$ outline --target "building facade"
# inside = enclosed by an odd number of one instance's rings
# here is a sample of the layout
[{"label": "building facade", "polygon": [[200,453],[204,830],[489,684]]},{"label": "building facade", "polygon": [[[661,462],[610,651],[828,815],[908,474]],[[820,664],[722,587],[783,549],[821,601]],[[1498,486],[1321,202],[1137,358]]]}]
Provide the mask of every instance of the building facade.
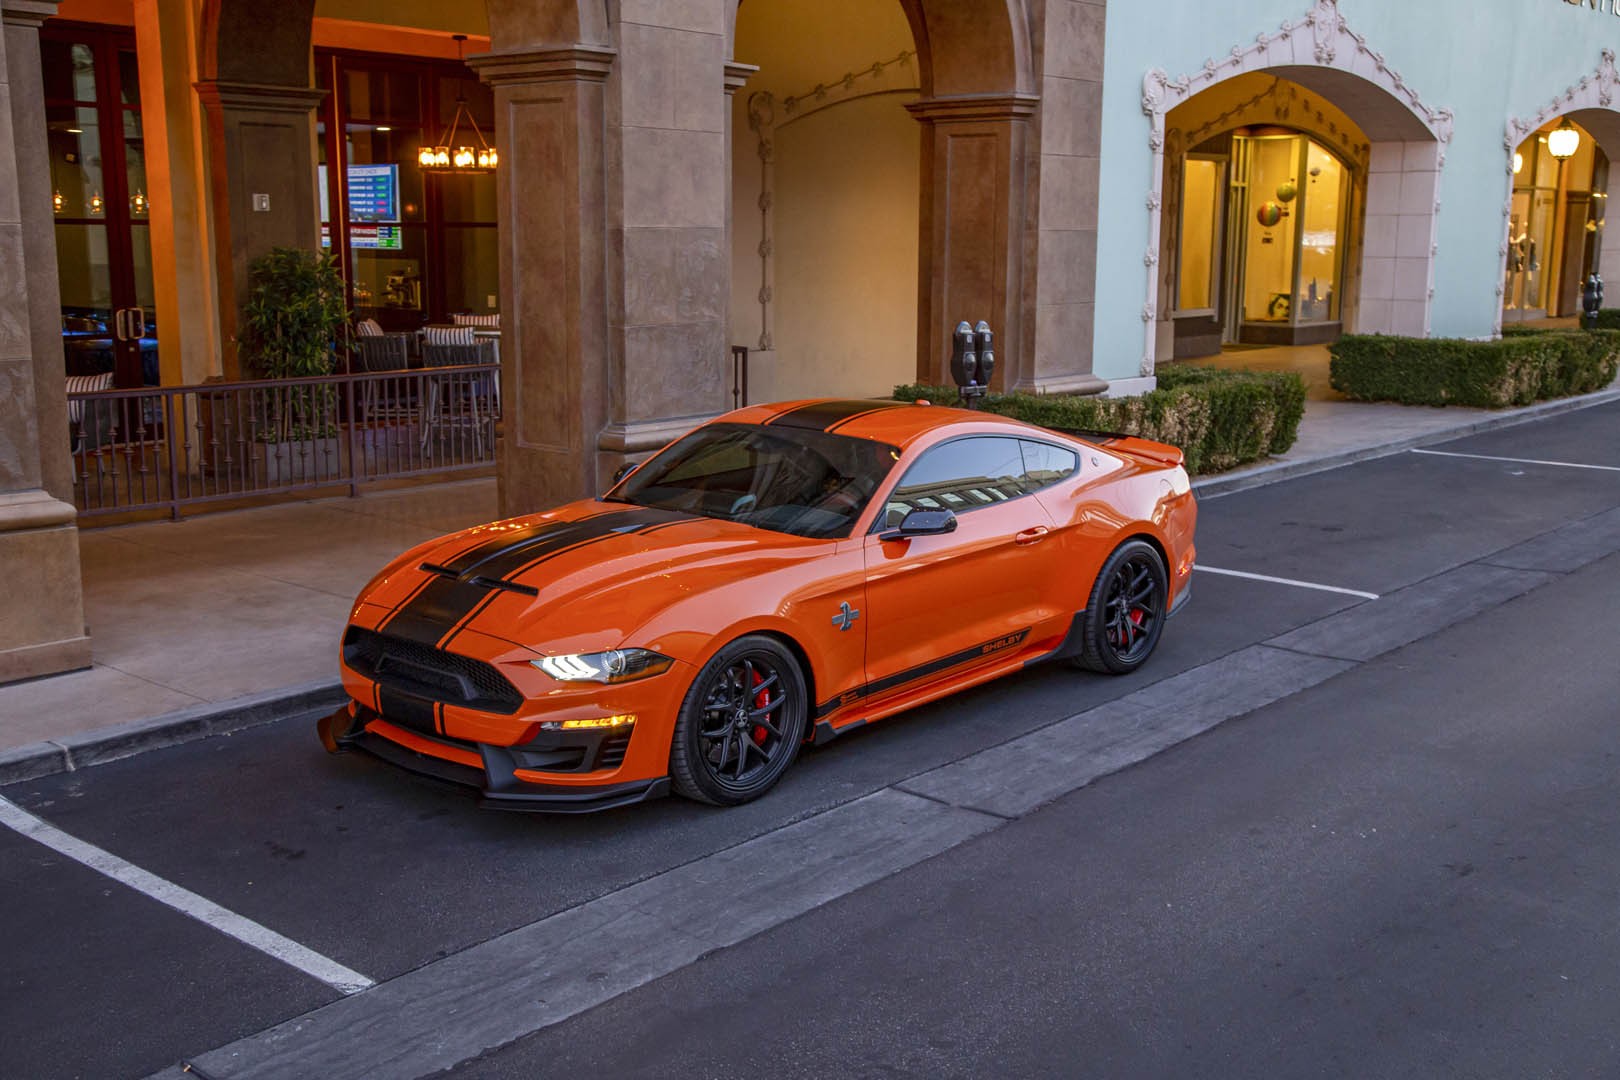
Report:
[{"label": "building facade", "polygon": [[[951,328],[983,318],[995,329],[1002,389],[1125,394],[1152,388],[1158,365],[1251,345],[1322,342],[1348,331],[1490,337],[1507,321],[1571,314],[1586,276],[1620,264],[1605,226],[1609,150],[1620,145],[1614,50],[1620,19],[1612,0],[1498,0],[1420,7],[1383,0],[1251,0],[1170,7],[1070,0],[524,0],[446,5],[424,0],[3,0],[9,153],[0,172],[0,332],[0,562],[28,584],[0,634],[0,681],[82,666],[90,659],[79,588],[64,375],[73,362],[108,363],[122,384],[188,385],[243,375],[235,345],[249,262],[275,245],[336,252],[356,314],[406,328],[464,312],[500,317],[503,409],[498,468],[503,509],[520,513],[593,491],[620,465],[732,404],[732,347],[748,348],[752,398],[883,394],[898,381],[943,381]],[[464,108],[500,155],[492,175],[423,174],[417,157]],[[93,352],[111,324],[123,329],[105,359]]]}]

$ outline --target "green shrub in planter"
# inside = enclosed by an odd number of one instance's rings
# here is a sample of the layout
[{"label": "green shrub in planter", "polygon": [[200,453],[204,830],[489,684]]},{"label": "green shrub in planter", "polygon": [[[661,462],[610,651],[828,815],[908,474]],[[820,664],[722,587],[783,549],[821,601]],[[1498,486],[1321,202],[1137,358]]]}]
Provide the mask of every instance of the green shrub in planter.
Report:
[{"label": "green shrub in planter", "polygon": [[[1190,473],[1218,471],[1287,450],[1296,439],[1306,395],[1302,379],[1295,373],[1247,372],[1175,365],[1158,370],[1159,388],[1146,394],[1114,399],[1091,396],[1010,394],[982,398],[983,410],[1055,429],[1077,431],[1106,431],[1135,435],[1180,447]],[[912,401],[923,398],[941,405],[954,405],[959,398],[954,387],[913,385],[895,387],[895,399]]]},{"label": "green shrub in planter", "polygon": [[1514,334],[1495,341],[1408,338],[1377,335],[1348,335],[1330,347],[1332,387],[1356,400],[1498,408],[1597,390],[1613,381],[1620,354],[1620,330],[1583,331],[1555,330]]}]

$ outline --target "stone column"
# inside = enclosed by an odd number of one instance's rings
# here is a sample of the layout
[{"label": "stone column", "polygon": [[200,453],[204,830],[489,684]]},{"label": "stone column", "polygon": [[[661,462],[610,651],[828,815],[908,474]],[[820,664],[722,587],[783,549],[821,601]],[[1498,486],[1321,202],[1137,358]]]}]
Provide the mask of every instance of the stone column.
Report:
[{"label": "stone column", "polygon": [[0,620],[0,682],[89,667],[92,657],[86,632],[68,436],[60,316],[38,26],[57,11],[55,0],[3,0],[4,49],[0,51],[0,95],[9,104],[0,107],[0,399],[6,406],[0,409],[0,577],[6,581],[5,615]]},{"label": "stone column", "polygon": [[1043,13],[1039,165],[1038,245],[1034,361],[1020,370],[1016,388],[1046,392],[1094,393],[1108,386],[1093,373],[1099,172],[1106,5],[1090,0],[1052,0]]},{"label": "stone column", "polygon": [[1025,165],[1030,121],[1040,101],[1030,94],[936,96],[906,106],[924,124],[921,214],[918,378],[922,381],[949,384],[948,365],[951,335],[958,321],[987,320],[996,334],[997,368],[992,383],[997,387],[1025,386],[1031,379],[1024,345],[1026,264],[1025,221],[1027,174]]},{"label": "stone column", "polygon": [[468,60],[494,91],[501,163],[497,171],[504,420],[497,456],[501,513],[507,516],[556,505],[594,491],[597,483],[596,443],[609,418],[605,89],[616,51],[603,46],[579,44],[562,47],[491,53]]},{"label": "stone column", "polygon": [[697,3],[624,5],[617,31],[619,57],[608,85],[609,370],[612,415],[597,444],[599,468],[608,474],[627,457],[643,455],[729,407],[729,105],[726,84],[743,69],[726,70],[725,3],[709,0]]},{"label": "stone column", "polygon": [[195,384],[220,373],[219,305],[208,219],[208,195],[201,105],[193,87],[198,79],[199,15],[192,4],[152,0],[134,0],[135,28],[143,106],[142,115],[149,192],[163,194],[151,200],[149,228],[157,323],[161,330],[161,382],[166,385]]},{"label": "stone column", "polygon": [[267,85],[221,80],[205,80],[196,84],[207,126],[209,190],[212,211],[223,373],[228,380],[244,377],[237,353],[237,323],[248,294],[247,269],[252,260],[276,247],[319,248],[318,196],[316,187],[314,110],[326,91],[286,85]]}]

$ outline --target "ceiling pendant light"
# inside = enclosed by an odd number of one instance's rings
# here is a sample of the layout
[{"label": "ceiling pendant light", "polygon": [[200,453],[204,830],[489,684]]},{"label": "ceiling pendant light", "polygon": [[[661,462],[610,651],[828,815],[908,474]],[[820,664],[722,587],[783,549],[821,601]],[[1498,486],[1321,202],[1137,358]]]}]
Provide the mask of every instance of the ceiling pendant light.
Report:
[{"label": "ceiling pendant light", "polygon": [[[436,145],[425,145],[419,150],[418,161],[423,171],[447,175],[488,173],[497,168],[499,158],[496,148],[489,144],[468,109],[465,97],[458,93],[455,111],[449,126]],[[458,56],[460,60],[466,35],[456,34]]]}]

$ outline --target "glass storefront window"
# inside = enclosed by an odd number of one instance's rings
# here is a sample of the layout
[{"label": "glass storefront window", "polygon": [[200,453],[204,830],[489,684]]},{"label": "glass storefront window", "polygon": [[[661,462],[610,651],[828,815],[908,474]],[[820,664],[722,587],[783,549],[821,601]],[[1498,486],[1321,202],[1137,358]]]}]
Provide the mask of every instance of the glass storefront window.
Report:
[{"label": "glass storefront window", "polygon": [[448,312],[492,313],[498,310],[499,299],[497,232],[493,226],[448,227],[445,231],[445,307]]},{"label": "glass storefront window", "polygon": [[50,156],[52,191],[62,193],[63,204],[57,216],[68,218],[102,217],[105,213],[106,184],[103,174],[100,130],[97,109],[88,107],[52,106],[47,108],[47,128]]},{"label": "glass storefront window", "polygon": [[125,110],[124,123],[126,187],[129,194],[129,211],[133,219],[144,220],[149,217],[151,195],[148,188],[144,152],[144,138],[140,113]]},{"label": "glass storefront window", "polygon": [[1298,321],[1330,321],[1338,318],[1338,285],[1341,233],[1344,220],[1342,167],[1336,158],[1314,142],[1308,142],[1306,178],[1299,196],[1302,206],[1301,260],[1297,317]]},{"label": "glass storefront window", "polygon": [[350,278],[356,310],[387,311],[418,316],[426,309],[423,271],[426,254],[426,231],[422,228],[399,225],[350,223],[351,249]]},{"label": "glass storefront window", "polygon": [[1296,247],[1299,138],[1292,136],[1267,136],[1250,139],[1249,206],[1244,226],[1247,231],[1247,257],[1244,278],[1243,319],[1248,322],[1290,322],[1293,316],[1293,296]]},{"label": "glass storefront window", "polygon": [[104,320],[110,315],[112,300],[107,232],[104,224],[71,224],[58,222],[55,227],[61,305],[65,316]]},{"label": "glass storefront window", "polygon": [[[407,329],[464,311],[487,313],[497,310],[498,269],[496,176],[487,174],[442,176],[423,172],[418,159],[421,146],[442,136],[463,96],[487,143],[496,146],[493,93],[463,65],[316,51],[316,86],[333,88],[317,117],[322,152],[318,172],[322,202],[322,244],[342,256],[355,310],[377,318],[387,329]],[[464,119],[456,143],[478,144]]]},{"label": "glass storefront window", "polygon": [[92,102],[96,100],[94,51],[89,44],[72,43],[58,39],[42,39],[40,45],[45,98],[49,100],[69,102]]},{"label": "glass storefront window", "polygon": [[421,76],[416,70],[386,68],[352,67],[347,70],[344,82],[344,107],[348,120],[389,123],[420,124],[422,111]]},{"label": "glass storefront window", "polygon": [[1222,187],[1223,173],[1222,164],[1218,159],[1189,157],[1184,164],[1182,215],[1179,242],[1177,309],[1182,312],[1213,311],[1215,301],[1214,277],[1219,244],[1218,233],[1223,196]]}]

